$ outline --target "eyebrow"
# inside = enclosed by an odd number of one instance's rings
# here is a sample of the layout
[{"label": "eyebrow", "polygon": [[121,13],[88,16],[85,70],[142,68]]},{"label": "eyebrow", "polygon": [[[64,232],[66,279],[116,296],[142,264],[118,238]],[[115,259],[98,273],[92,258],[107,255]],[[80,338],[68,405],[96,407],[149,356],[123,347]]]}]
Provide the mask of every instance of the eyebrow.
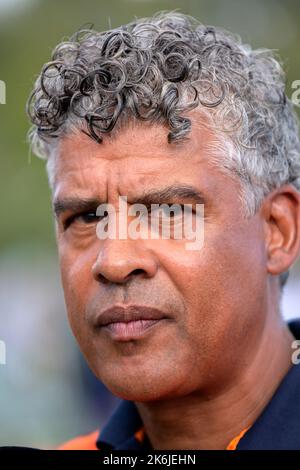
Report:
[{"label": "eyebrow", "polygon": [[[131,204],[139,203],[149,207],[152,204],[161,204],[167,201],[175,200],[180,201],[185,200],[185,201],[189,200],[193,203],[204,204],[207,202],[203,193],[192,186],[188,185],[180,185],[176,184],[164,188],[148,190],[143,192],[140,196],[135,198],[135,200],[128,198],[127,201]],[[65,212],[79,213],[90,210],[96,210],[99,205],[104,202],[97,198],[88,198],[66,197],[64,198],[57,198],[53,204],[53,209],[56,217]]]},{"label": "eyebrow", "polygon": [[95,209],[101,204],[100,200],[96,198],[68,197],[58,198],[53,202],[53,208],[54,214],[58,217],[63,213],[67,212],[78,213],[86,211]]},{"label": "eyebrow", "polygon": [[139,200],[134,202],[141,203],[145,205],[149,205],[155,203],[160,204],[172,200],[189,200],[195,203],[202,203],[202,204],[206,202],[206,198],[203,193],[198,190],[192,186],[188,185],[175,185],[175,184],[161,189],[157,189],[146,191],[144,191]]}]

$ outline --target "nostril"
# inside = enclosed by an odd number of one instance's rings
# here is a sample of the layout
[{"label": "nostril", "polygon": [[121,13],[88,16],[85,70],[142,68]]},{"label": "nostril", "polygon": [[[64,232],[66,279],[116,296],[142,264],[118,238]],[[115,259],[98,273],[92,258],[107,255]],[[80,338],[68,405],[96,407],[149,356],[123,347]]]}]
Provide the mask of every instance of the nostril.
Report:
[{"label": "nostril", "polygon": [[99,283],[100,282],[104,284],[108,284],[112,282],[102,274],[100,273],[98,273],[96,279]]},{"label": "nostril", "polygon": [[124,282],[126,282],[132,279],[135,275],[139,275],[141,274],[146,275],[146,271],[144,269],[138,268],[133,270],[124,278]]},{"label": "nostril", "polygon": [[119,283],[123,283],[128,281],[135,275],[143,274],[146,275],[146,271],[143,269],[139,268],[131,271],[128,275],[123,277],[121,275],[120,279],[113,279],[106,276],[102,273],[97,273],[97,281],[102,283],[103,284]]},{"label": "nostril", "polygon": [[138,274],[143,274],[146,272],[142,269],[137,269],[133,270],[130,274],[132,275],[133,273],[133,275]]}]

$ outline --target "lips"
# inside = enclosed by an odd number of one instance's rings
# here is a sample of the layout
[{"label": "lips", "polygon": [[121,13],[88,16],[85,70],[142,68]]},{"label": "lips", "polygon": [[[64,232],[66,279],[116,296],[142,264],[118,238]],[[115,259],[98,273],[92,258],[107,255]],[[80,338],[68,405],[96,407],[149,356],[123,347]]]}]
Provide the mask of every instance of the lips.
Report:
[{"label": "lips", "polygon": [[108,332],[113,339],[121,341],[124,341],[137,338],[144,334],[147,331],[168,317],[166,313],[153,307],[136,305],[121,306],[116,305],[100,312],[97,316],[96,322],[96,326]]},{"label": "lips", "polygon": [[122,341],[127,340],[134,339],[142,335],[148,329],[156,324],[162,320],[133,320],[135,321],[123,322],[117,322],[111,323],[105,327],[110,333],[112,337],[116,340]]}]

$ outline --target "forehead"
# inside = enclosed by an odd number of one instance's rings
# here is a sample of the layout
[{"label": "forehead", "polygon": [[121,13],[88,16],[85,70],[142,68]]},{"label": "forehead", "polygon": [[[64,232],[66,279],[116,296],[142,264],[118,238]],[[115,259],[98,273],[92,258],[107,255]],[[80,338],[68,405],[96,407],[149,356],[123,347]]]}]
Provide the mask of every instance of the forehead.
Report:
[{"label": "forehead", "polygon": [[167,138],[169,130],[166,126],[141,123],[129,126],[112,137],[104,136],[102,144],[98,144],[81,131],[62,137],[56,153],[54,195],[67,194],[71,191],[83,196],[93,193],[107,198],[107,191],[114,190],[124,194],[129,194],[141,188],[175,182],[188,182],[205,186],[217,184],[217,168],[211,164],[216,155],[213,151],[214,145],[217,141],[217,136],[205,127],[191,125],[192,129],[188,136],[188,140],[177,143],[168,143]]}]

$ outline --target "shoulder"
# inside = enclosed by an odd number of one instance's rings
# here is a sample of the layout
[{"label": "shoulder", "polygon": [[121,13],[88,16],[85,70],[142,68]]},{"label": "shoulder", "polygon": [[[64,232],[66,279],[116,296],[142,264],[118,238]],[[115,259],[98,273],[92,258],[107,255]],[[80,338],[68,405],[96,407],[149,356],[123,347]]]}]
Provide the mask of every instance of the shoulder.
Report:
[{"label": "shoulder", "polygon": [[95,430],[89,434],[76,437],[58,446],[56,450],[99,450],[96,445],[97,439],[99,435],[100,430]]}]

